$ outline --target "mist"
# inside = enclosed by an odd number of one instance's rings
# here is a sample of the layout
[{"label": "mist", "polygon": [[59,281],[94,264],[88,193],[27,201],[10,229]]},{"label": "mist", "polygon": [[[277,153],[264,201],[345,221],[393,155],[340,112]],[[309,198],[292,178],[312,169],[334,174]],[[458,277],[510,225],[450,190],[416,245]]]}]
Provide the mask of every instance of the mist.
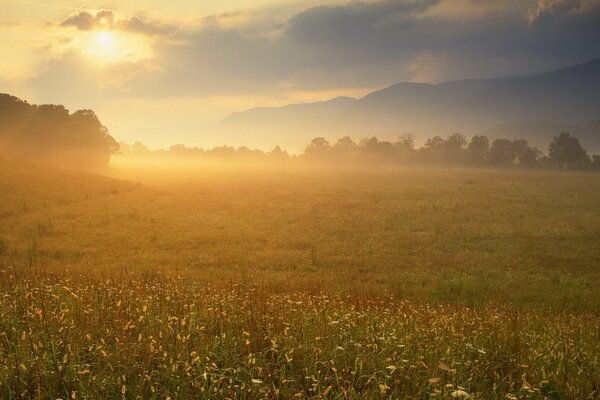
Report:
[{"label": "mist", "polygon": [[345,399],[597,399],[600,395],[600,52],[600,0],[281,0],[76,2],[2,0],[0,4],[0,220],[0,397],[8,399]]}]

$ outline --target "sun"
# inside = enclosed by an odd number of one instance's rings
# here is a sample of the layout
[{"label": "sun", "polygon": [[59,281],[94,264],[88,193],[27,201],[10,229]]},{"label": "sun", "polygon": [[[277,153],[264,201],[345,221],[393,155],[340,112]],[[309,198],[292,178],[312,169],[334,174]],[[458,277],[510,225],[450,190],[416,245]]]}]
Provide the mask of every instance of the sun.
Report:
[{"label": "sun", "polygon": [[84,55],[86,55],[88,59],[100,66],[114,64],[124,62],[135,62],[152,58],[152,49],[151,42],[143,37],[125,32],[116,31],[102,30],[103,31],[87,32],[80,35],[76,42]]},{"label": "sun", "polygon": [[114,33],[107,31],[100,31],[95,34],[95,42],[93,46],[95,47],[94,51],[97,57],[101,58],[105,61],[110,63],[118,61],[122,56],[122,51]]},{"label": "sun", "polygon": [[123,45],[119,40],[116,33],[108,31],[100,31],[91,33],[84,42],[84,51],[88,56],[96,61],[107,63],[114,63],[119,61],[123,56]]},{"label": "sun", "polygon": [[106,50],[109,50],[114,49],[114,36],[111,32],[105,31],[101,31],[96,34],[96,41],[98,45],[102,48]]}]

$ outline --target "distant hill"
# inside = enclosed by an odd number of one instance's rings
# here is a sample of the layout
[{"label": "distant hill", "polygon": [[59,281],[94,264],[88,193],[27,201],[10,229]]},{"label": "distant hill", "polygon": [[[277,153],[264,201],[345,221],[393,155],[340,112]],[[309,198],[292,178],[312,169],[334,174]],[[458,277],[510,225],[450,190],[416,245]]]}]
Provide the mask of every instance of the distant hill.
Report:
[{"label": "distant hill", "polygon": [[[510,125],[511,129],[524,128],[518,136],[530,139],[535,145],[544,146],[559,132],[552,129],[573,126],[578,126],[592,136],[586,139],[592,147],[599,148],[598,130],[585,128],[591,121],[600,119],[600,59],[583,64],[547,73],[505,78],[453,81],[435,85],[420,83],[400,83],[374,92],[360,99],[339,98],[324,102],[292,105],[276,108],[260,108],[230,115],[219,126],[223,139],[242,144],[255,138],[269,145],[280,144],[301,145],[317,135],[332,138],[348,135],[361,136],[375,135],[387,137],[403,132],[415,133],[418,142],[434,135],[444,136],[457,131],[471,136],[483,132],[500,133]],[[530,136],[527,131],[532,126],[536,126],[536,133]],[[550,129],[539,129],[542,125]]]},{"label": "distant hill", "polygon": [[255,108],[247,111],[229,115],[220,125],[223,143],[249,146],[267,143],[270,148],[281,144],[287,148],[298,149],[310,142],[311,138],[327,133],[344,136],[344,124],[339,121],[343,121],[349,109],[359,101],[349,97],[338,97],[328,101],[300,104],[293,104],[275,108],[265,107]]}]

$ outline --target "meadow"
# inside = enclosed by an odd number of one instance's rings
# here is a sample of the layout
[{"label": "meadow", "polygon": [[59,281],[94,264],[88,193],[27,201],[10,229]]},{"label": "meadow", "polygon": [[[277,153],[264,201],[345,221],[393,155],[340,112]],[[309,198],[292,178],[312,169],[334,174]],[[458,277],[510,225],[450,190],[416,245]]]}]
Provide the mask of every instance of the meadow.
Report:
[{"label": "meadow", "polygon": [[244,165],[192,164],[116,156],[107,177],[0,160],[0,397],[7,398],[97,399],[255,398],[409,399],[448,398],[503,399],[600,399],[600,174],[594,172],[443,167],[372,166]]}]

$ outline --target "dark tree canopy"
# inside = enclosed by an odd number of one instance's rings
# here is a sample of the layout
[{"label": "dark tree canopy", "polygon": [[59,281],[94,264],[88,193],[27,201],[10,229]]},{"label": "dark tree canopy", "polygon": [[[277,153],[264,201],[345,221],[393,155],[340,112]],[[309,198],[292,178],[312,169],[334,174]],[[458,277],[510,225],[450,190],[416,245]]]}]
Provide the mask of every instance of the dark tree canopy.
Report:
[{"label": "dark tree canopy", "polygon": [[50,162],[64,166],[74,166],[78,168],[95,169],[105,167],[108,163],[111,154],[118,152],[120,146],[109,133],[107,129],[99,120],[94,112],[90,110],[80,110],[71,114],[63,105],[32,105],[13,96],[5,94],[0,94],[0,151],[13,156],[30,158],[39,161]]},{"label": "dark tree canopy", "polygon": [[310,144],[306,148],[304,154],[309,158],[316,159],[320,159],[326,157],[331,149],[329,142],[325,139],[321,137],[312,140]]},{"label": "dark tree canopy", "polygon": [[488,138],[485,136],[476,135],[478,136],[473,136],[467,148],[467,155],[468,159],[471,163],[478,164],[482,164],[488,160],[489,154],[489,147],[490,147]]},{"label": "dark tree canopy", "polygon": [[578,139],[566,132],[562,132],[559,136],[554,137],[553,141],[550,143],[548,156],[550,161],[555,167],[564,168],[570,168],[585,167],[589,160],[587,152],[582,147]]}]

